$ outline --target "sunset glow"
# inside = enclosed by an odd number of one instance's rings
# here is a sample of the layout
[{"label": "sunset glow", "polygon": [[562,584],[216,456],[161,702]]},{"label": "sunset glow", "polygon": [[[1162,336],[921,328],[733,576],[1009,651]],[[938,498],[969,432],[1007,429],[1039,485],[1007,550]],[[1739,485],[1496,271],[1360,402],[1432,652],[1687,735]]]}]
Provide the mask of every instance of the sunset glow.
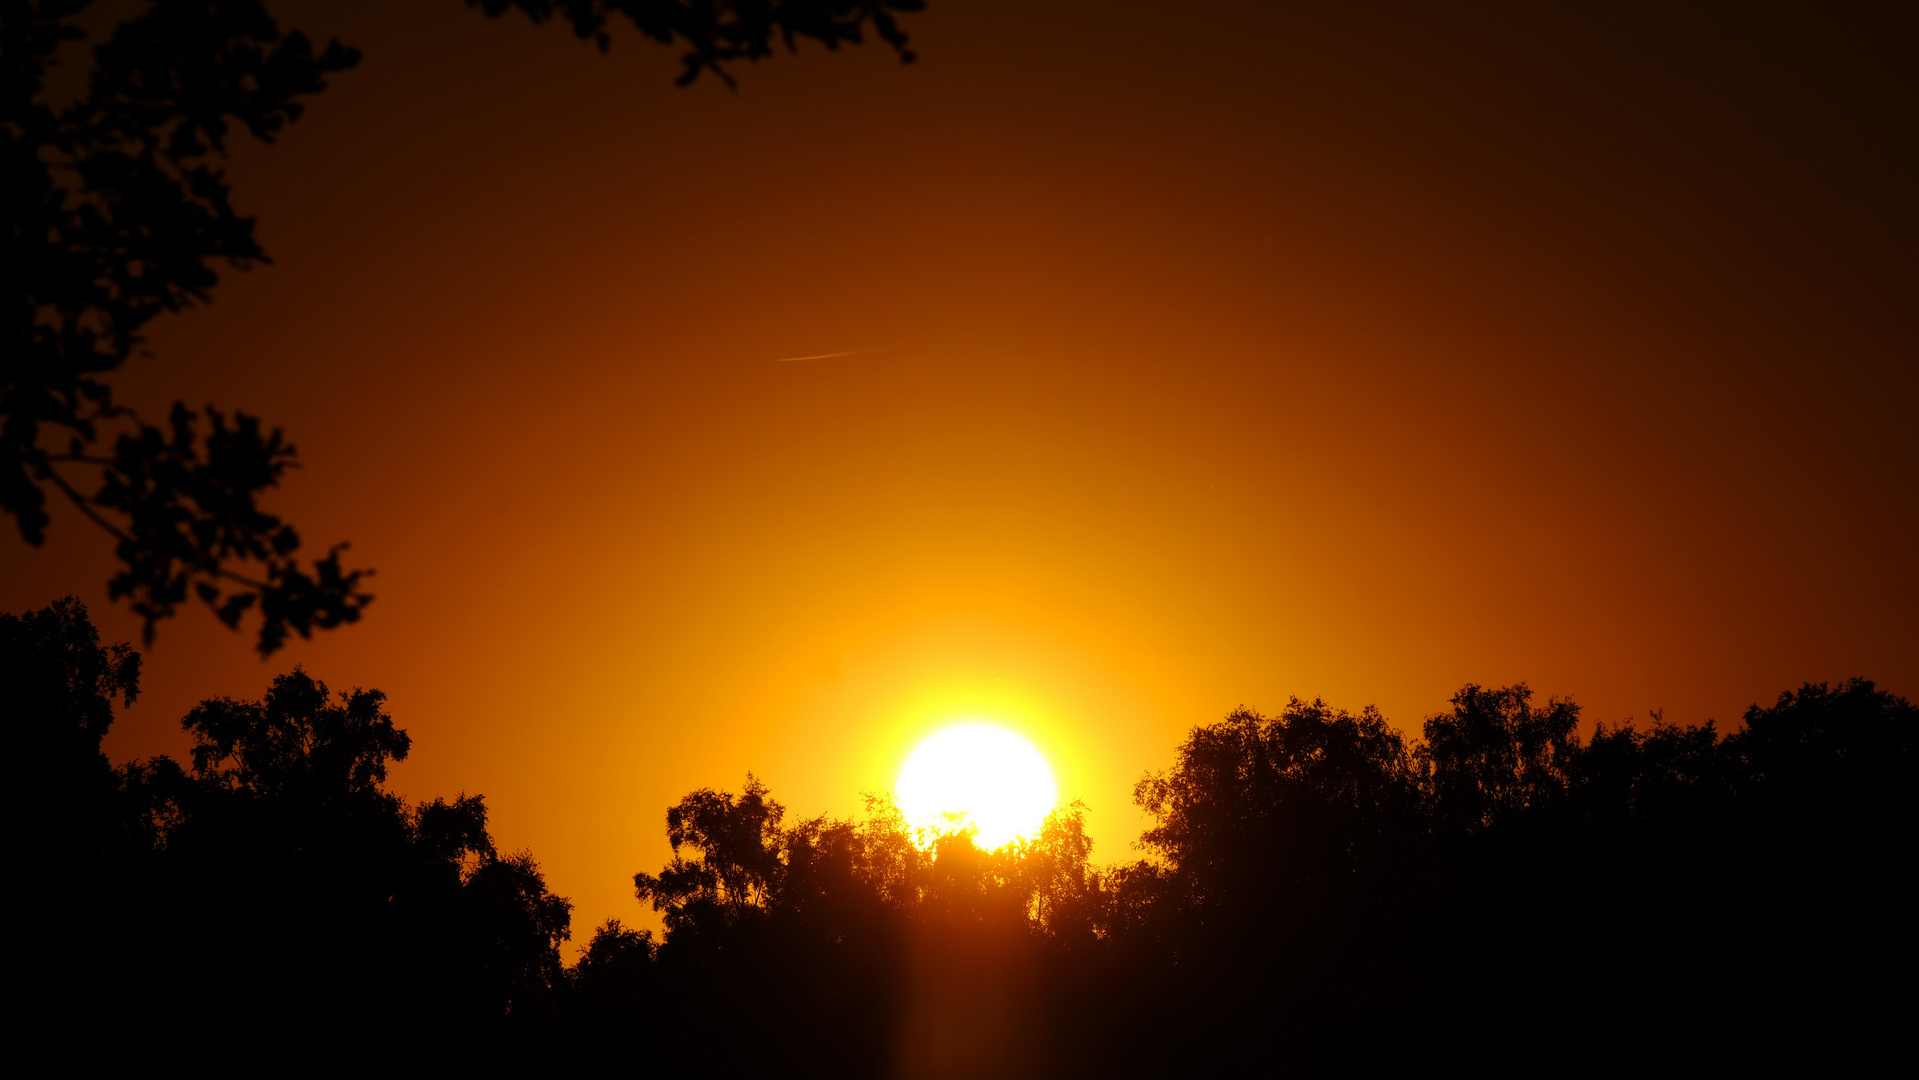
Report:
[{"label": "sunset glow", "polygon": [[990,850],[1036,832],[1059,798],[1048,762],[1030,743],[1010,731],[987,724],[969,723],[943,729],[923,740],[908,758],[899,775],[896,791],[901,809],[910,824],[922,832],[928,842],[938,834],[971,828],[978,846]]},{"label": "sunset glow", "polygon": [[[16,183],[15,324],[0,375],[1,615],[79,601],[102,643],[140,653],[138,696],[118,695],[98,753],[114,765],[195,758],[189,716],[207,701],[254,702],[295,669],[341,692],[378,690],[411,748],[383,789],[410,809],[479,794],[499,854],[529,851],[573,920],[555,955],[574,964],[609,919],[663,946],[670,909],[635,898],[635,874],[715,858],[666,822],[689,792],[746,799],[749,773],[783,824],[869,822],[870,794],[893,794],[916,843],[968,825],[987,848],[1083,813],[1094,869],[1161,859],[1136,845],[1162,822],[1140,791],[1200,726],[1301,701],[1377,712],[1411,749],[1468,684],[1577,701],[1580,739],[1632,719],[1742,731],[1745,711],[1791,688],[1858,677],[1919,701],[1919,286],[1919,5],[1220,5],[1175,18],[1151,3],[674,4],[744,31],[775,9],[865,18],[863,43],[807,37],[678,85],[690,47],[642,34],[614,0],[456,4],[219,2],[14,4],[84,35],[8,29],[0,46],[56,50],[18,60],[18,163],[46,180]],[[165,67],[141,45],[86,108],[99,48],[127,18],[181,20],[138,40],[160,51],[248,28],[256,4],[318,52],[335,39],[365,58],[297,91],[270,143],[230,112],[228,152],[203,155],[230,206],[147,171],[188,118],[146,101]],[[243,525],[314,573],[333,545],[372,602],[356,622],[257,558],[211,567]],[[223,38],[186,51],[163,85],[265,108],[239,68],[279,47]],[[1009,1075],[1053,1065],[954,1063],[970,1007],[922,994],[926,1075]],[[299,457],[208,469],[211,408],[282,432]],[[311,608],[265,656],[266,596],[258,581]],[[158,926],[114,881],[94,875],[104,920]],[[47,963],[137,1003],[106,963],[67,965],[59,931]],[[957,865],[912,856],[914,896],[936,896]],[[1408,926],[1435,925],[1415,890],[1377,887]],[[167,929],[205,954],[210,987],[238,987],[214,943]],[[198,412],[195,458],[170,441],[174,405]],[[916,61],[874,34],[877,12],[894,11]],[[205,486],[272,480],[251,508]],[[293,939],[233,923],[220,933],[293,949]],[[295,916],[261,901],[258,927],[293,928]],[[201,864],[244,882],[249,863],[206,856]],[[608,49],[576,36],[604,15]],[[193,917],[254,908],[224,896]]]}]

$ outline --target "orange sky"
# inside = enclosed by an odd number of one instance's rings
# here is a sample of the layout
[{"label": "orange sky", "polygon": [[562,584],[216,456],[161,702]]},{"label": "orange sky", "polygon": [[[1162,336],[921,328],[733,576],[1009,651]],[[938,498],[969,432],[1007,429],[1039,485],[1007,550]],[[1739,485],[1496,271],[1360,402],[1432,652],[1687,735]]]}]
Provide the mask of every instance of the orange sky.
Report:
[{"label": "orange sky", "polygon": [[[1799,682],[1862,675],[1919,695],[1919,303],[1919,104],[1911,13],[1825,6],[1775,18],[1732,4],[1692,18],[1607,4],[1581,16],[1512,3],[1444,16],[1410,3],[1321,18],[1226,3],[1183,25],[1165,4],[956,3],[908,19],[920,64],[871,46],[831,57],[816,48],[679,91],[673,54],[626,37],[604,58],[559,32],[440,3],[278,4],[285,21],[366,51],[276,147],[242,149],[233,182],[277,264],[224,280],[212,306],[161,324],[119,383],[132,401],[213,400],[286,426],[306,464],[275,503],[315,546],[348,537],[379,598],[362,625],[293,646],[267,664],[201,611],[167,623],[107,748],[118,757],[183,750],[177,719],[206,695],[254,696],[295,662],[336,686],[380,686],[416,751],[394,776],[405,795],[485,792],[501,842],[532,849],[584,927],[637,913],[629,877],[664,861],[663,809],[687,790],[760,776],[793,811],[849,813],[890,779],[916,736],[953,717],[993,718],[1030,734],[1091,813],[1097,860],[1124,859],[1140,826],[1129,788],[1196,724],[1298,695],[1380,708],[1410,730],[1467,680],[1576,696],[1592,719],[1722,720]],[[17,612],[74,591],[112,639],[137,639],[137,622],[104,600],[111,545],[68,514],[42,552],[0,538],[0,602]]]}]

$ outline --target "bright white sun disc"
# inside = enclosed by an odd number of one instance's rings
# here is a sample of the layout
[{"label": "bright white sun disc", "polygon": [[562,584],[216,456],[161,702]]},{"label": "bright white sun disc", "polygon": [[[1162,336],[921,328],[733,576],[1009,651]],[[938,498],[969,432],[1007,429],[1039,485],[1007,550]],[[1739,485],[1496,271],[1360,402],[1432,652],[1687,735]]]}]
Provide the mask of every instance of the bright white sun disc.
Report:
[{"label": "bright white sun disc", "polygon": [[918,829],[944,832],[967,827],[976,828],[975,841],[981,848],[994,849],[1022,836],[1034,836],[1059,798],[1048,763],[1030,743],[1010,731],[987,724],[969,723],[942,729],[923,740],[909,756],[896,781],[896,795],[907,822]]}]

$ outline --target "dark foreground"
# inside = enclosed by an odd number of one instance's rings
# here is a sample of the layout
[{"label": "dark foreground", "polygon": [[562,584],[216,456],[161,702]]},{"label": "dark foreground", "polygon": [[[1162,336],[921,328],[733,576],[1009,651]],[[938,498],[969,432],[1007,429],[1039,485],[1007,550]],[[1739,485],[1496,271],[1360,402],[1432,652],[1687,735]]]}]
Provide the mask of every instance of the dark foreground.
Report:
[{"label": "dark foreground", "polygon": [[495,850],[480,796],[411,805],[384,791],[386,766],[411,748],[375,690],[336,696],[300,670],[276,679],[263,701],[209,700],[183,720],[196,743],[191,758],[112,765],[99,750],[115,704],[137,693],[138,654],[101,647],[82,607],[70,600],[20,618],[0,614],[0,704],[11,732],[26,862],[16,887],[18,1030],[71,1061],[226,1072],[432,1069],[589,1075],[1062,1076],[1770,1065],[1843,1067],[1889,1053],[1909,1017],[1914,865],[1913,705],[1863,682],[1807,686],[1747,712],[1742,729],[1605,727],[1582,741],[1570,701],[1533,702],[1526,688],[1463,688],[1411,746],[1377,714],[1294,701],[1272,718],[1243,711],[1194,732],[1135,794],[1158,823],[1141,838],[1148,860],[1096,868],[1076,810],[1057,812],[1037,842],[989,854],[954,835],[922,853],[885,803],[860,821],[789,820],[751,777],[742,795],[696,791],[667,813],[676,861],[635,881],[639,898],[665,912],[665,940],[609,923],[594,931],[578,964],[562,963],[571,905],[548,892],[532,856]]}]

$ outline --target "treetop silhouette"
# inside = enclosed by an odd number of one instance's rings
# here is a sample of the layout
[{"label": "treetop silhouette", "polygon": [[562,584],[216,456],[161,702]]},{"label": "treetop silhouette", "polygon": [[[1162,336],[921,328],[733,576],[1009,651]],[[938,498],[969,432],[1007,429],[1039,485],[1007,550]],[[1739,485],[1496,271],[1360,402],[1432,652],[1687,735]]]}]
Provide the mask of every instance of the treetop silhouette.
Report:
[{"label": "treetop silhouette", "polygon": [[633,877],[637,897],[664,915],[664,937],[608,920],[566,966],[572,906],[550,892],[531,852],[500,852],[477,794],[409,804],[386,789],[387,767],[413,750],[376,689],[336,693],[300,669],[276,678],[260,700],[210,699],[189,712],[190,769],[163,758],[114,766],[98,749],[115,704],[137,692],[138,654],[101,644],[77,601],[0,619],[0,694],[32,772],[21,833],[58,912],[85,933],[30,936],[23,961],[66,1011],[98,1020],[134,1061],[179,1032],[210,1029],[255,1061],[406,1062],[612,1075],[642,1067],[670,1075],[1167,1075],[1266,1065],[1302,1073],[1534,1066],[1563,1059],[1627,1065],[1684,1053],[1726,1062],[1833,1061],[1899,1031],[1901,1000],[1869,975],[1919,953],[1908,915],[1916,710],[1868,681],[1806,685],[1747,711],[1739,731],[1623,723],[1580,738],[1571,700],[1537,701],[1528,686],[1465,687],[1410,740],[1378,713],[1295,699],[1270,717],[1245,708],[1189,732],[1167,769],[1142,778],[1135,797],[1152,818],[1133,861],[1096,866],[1079,804],[1057,809],[1037,837],[982,852],[968,832],[918,836],[889,799],[872,798],[860,819],[794,819],[752,773],[740,793],[697,789],[666,810],[670,863]]}]

